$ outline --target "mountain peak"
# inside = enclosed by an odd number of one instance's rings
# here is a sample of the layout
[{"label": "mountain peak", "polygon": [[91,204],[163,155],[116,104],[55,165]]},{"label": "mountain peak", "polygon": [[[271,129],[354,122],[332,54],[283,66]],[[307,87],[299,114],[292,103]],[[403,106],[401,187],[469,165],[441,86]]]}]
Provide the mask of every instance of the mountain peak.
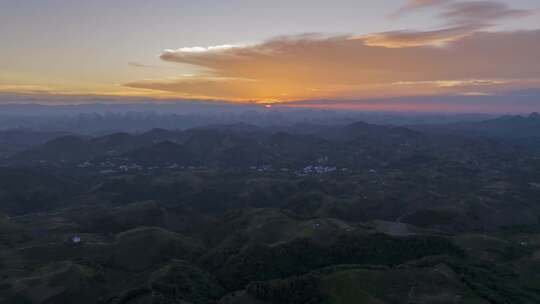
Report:
[{"label": "mountain peak", "polygon": [[528,117],[529,119],[533,119],[537,120],[540,119],[540,113],[536,112],[531,113]]}]

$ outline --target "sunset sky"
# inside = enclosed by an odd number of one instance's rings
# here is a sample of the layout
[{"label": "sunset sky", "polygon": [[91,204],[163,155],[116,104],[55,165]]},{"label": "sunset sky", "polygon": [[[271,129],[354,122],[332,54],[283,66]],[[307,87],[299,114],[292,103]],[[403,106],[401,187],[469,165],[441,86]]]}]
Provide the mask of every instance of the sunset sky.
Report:
[{"label": "sunset sky", "polygon": [[90,96],[110,97],[115,100],[143,97],[150,100],[212,99],[236,102],[283,103],[324,108],[407,109],[493,111],[512,111],[515,98],[531,97],[523,110],[540,110],[540,4],[539,0],[481,1],[427,0],[339,1],[300,0],[292,1],[235,0],[87,1],[63,0],[0,0],[0,103],[10,103],[31,96],[32,100],[53,101],[59,98],[76,102]]}]

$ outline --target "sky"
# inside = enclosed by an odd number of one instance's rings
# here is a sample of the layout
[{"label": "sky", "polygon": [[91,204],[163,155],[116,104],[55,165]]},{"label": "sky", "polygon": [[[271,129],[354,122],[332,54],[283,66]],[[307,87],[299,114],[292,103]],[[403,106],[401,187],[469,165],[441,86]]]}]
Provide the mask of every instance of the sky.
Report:
[{"label": "sky", "polygon": [[322,108],[387,109],[504,112],[540,110],[540,2],[535,0],[489,1],[446,0],[322,1],[318,0],[274,1],[252,0],[167,0],[145,1],[139,0],[93,1],[63,0],[0,0],[0,104],[21,100],[29,96],[32,100],[76,102],[97,96],[117,100],[137,98],[152,100],[222,100],[232,102],[274,103]]}]

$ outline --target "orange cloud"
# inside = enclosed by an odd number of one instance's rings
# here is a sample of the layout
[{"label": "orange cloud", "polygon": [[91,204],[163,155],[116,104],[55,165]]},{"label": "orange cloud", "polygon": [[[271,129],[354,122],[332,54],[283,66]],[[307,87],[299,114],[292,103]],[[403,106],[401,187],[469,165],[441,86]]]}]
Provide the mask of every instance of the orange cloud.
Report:
[{"label": "orange cloud", "polygon": [[128,87],[149,90],[156,93],[188,98],[207,98],[248,101],[275,102],[306,99],[357,99],[449,94],[475,96],[487,95],[497,92],[519,88],[537,88],[540,77],[540,31],[490,32],[485,31],[498,21],[507,18],[528,16],[532,12],[510,8],[507,4],[495,1],[411,0],[393,15],[398,17],[416,10],[430,7],[437,8],[443,23],[442,27],[424,31],[410,30],[400,30],[357,36],[328,36],[313,34],[275,38],[259,44],[247,45],[225,45],[206,47],[184,47],[173,50],[166,50],[160,57],[163,61],[194,65],[204,72],[199,75],[175,79],[142,81],[127,83]]},{"label": "orange cloud", "polygon": [[155,80],[127,83],[128,87],[154,90],[182,97],[197,98],[211,98],[244,101],[279,101],[315,98],[360,98],[449,94],[464,94],[468,92],[479,92],[478,87],[486,94],[496,90],[538,86],[536,79],[540,79],[540,30],[511,32],[482,32],[472,33],[458,39],[447,41],[443,48],[414,43],[420,38],[411,38],[412,42],[407,42],[407,36],[400,39],[410,47],[402,48],[380,47],[369,37],[307,35],[277,38],[255,45],[193,51],[182,49],[165,51],[160,57],[166,61],[194,65],[205,70],[205,74],[171,80]]},{"label": "orange cloud", "polygon": [[430,45],[433,46],[442,46],[447,43],[463,38],[482,28],[482,26],[474,25],[468,26],[461,26],[428,31],[392,31],[365,35],[357,38],[363,40],[368,46],[378,46],[390,48],[395,48],[414,47]]}]

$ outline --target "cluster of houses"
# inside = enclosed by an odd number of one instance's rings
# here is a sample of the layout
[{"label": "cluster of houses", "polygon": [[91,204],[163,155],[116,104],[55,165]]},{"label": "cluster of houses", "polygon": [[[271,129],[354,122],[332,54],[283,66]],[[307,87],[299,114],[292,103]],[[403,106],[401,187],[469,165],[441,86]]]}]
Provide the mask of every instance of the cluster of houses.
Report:
[{"label": "cluster of houses", "polygon": [[109,161],[96,164],[89,162],[84,162],[77,165],[76,167],[81,168],[100,168],[99,173],[102,174],[109,174],[125,172],[146,170],[167,169],[195,169],[195,167],[182,167],[175,163],[166,165],[162,167],[156,166],[144,167],[140,165],[135,163],[129,164],[123,164],[119,165]]},{"label": "cluster of houses", "polygon": [[[98,168],[100,174],[109,174],[122,173],[134,171],[163,169],[172,170],[188,170],[203,169],[207,167],[181,166],[175,163],[170,163],[163,166],[156,166],[144,167],[136,163],[119,165],[109,161],[98,163],[84,162],[77,165],[78,168]],[[282,172],[292,172],[298,176],[305,176],[326,174],[338,171],[343,172],[349,171],[349,168],[342,168],[338,169],[336,166],[324,165],[320,163],[309,165],[297,170],[286,168],[275,169],[269,164],[253,166],[249,167],[250,170],[261,172],[273,172],[277,171]],[[370,173],[376,173],[376,170],[370,170]]]},{"label": "cluster of houses", "polygon": [[[298,176],[302,176],[317,175],[330,173],[334,172],[338,170],[338,168],[334,166],[314,165],[309,165],[293,172]],[[250,169],[254,171],[261,172],[272,172],[277,171],[270,165],[261,165],[257,166],[251,166]],[[287,168],[280,168],[279,171],[282,172],[289,172],[293,170]],[[339,170],[344,172],[349,170],[346,168]]]},{"label": "cluster of houses", "polygon": [[297,176],[305,176],[319,174],[324,174],[334,172],[337,170],[337,167],[333,166],[313,165],[309,165],[295,172]]}]

